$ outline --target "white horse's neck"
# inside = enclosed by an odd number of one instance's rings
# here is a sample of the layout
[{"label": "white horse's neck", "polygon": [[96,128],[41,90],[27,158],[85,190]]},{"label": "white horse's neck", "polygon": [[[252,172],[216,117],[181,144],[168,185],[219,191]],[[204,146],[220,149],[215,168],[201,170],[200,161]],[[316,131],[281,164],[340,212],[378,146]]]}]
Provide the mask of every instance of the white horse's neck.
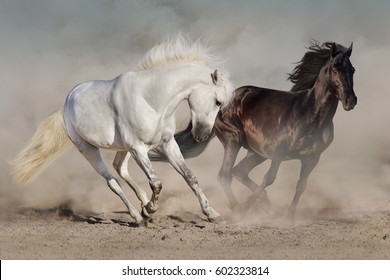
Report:
[{"label": "white horse's neck", "polygon": [[163,118],[168,118],[172,116],[180,102],[188,98],[193,88],[194,88],[201,83],[210,83],[211,81],[210,75],[213,71],[211,69],[205,66],[193,63],[187,64],[174,64],[166,66],[164,70],[159,69],[153,70],[146,74],[154,78],[150,80],[155,81],[150,84],[148,91],[144,93],[144,98],[155,111],[161,113]]}]

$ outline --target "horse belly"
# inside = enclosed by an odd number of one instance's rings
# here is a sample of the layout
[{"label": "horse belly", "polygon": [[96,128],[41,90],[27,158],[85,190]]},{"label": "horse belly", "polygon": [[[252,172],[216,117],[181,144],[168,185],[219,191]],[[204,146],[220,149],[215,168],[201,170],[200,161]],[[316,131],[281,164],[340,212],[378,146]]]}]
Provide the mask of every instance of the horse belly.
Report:
[{"label": "horse belly", "polygon": [[290,141],[289,149],[290,159],[298,158],[307,157],[311,156],[315,154],[320,154],[329,147],[333,139],[333,130],[327,128],[317,133],[311,134],[306,135],[295,141]]},{"label": "horse belly", "polygon": [[277,156],[284,160],[297,159],[313,155],[314,154],[322,153],[330,144],[321,137],[311,135],[307,135],[297,140],[295,140],[287,135],[282,134],[266,135],[259,131],[246,130],[245,133],[247,143],[249,147],[258,154],[266,158],[271,159]]},{"label": "horse belly", "polygon": [[314,139],[314,137],[310,136],[306,136],[302,138],[295,142],[290,144],[288,148],[289,152],[289,159],[293,159],[298,158],[310,156],[319,152],[320,144],[319,142]]}]

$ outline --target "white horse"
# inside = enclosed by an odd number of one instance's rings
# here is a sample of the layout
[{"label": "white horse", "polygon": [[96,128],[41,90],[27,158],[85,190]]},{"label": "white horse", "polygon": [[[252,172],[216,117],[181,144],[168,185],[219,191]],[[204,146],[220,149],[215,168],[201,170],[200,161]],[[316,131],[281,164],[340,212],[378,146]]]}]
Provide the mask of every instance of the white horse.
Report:
[{"label": "white horse", "polygon": [[[134,70],[120,75],[112,80],[104,81],[100,80],[85,82],[74,87],[67,96],[63,110],[59,110],[44,120],[26,147],[14,160],[12,174],[16,182],[25,183],[34,177],[44,166],[49,161],[60,155],[71,141],[92,166],[106,181],[111,190],[121,198],[131,215],[138,224],[148,221],[158,208],[158,200],[162,185],[161,181],[154,170],[148,157],[148,152],[153,149],[157,149],[165,154],[174,168],[181,174],[198,198],[203,212],[211,222],[223,222],[223,218],[212,207],[201,189],[195,176],[187,167],[180,150],[174,138],[175,128],[175,111],[181,100],[187,100],[190,108],[193,127],[192,134],[197,141],[203,141],[210,135],[220,106],[226,106],[232,98],[233,88],[228,78],[211,66],[213,60],[209,53],[198,41],[194,43],[179,36],[156,46],[149,51]],[[117,151],[113,164],[114,168],[134,191],[141,202],[141,214],[126,198],[118,182],[110,172],[102,160],[99,150],[101,148]],[[138,187],[129,175],[127,162],[132,155],[146,175],[153,193],[150,200],[142,189]]]}]

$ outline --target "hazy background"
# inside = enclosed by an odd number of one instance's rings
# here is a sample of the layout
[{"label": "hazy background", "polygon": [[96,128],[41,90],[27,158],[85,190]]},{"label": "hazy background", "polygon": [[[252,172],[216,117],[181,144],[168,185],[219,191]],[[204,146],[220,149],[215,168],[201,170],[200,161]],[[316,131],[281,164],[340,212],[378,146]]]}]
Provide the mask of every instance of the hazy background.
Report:
[{"label": "hazy background", "polygon": [[[75,84],[92,79],[111,79],[119,74],[132,69],[147,50],[167,36],[181,32],[195,39],[201,38],[215,49],[213,53],[225,60],[225,66],[237,86],[249,84],[287,90],[292,86],[286,81],[287,75],[303,55],[311,39],[321,41],[334,41],[347,46],[353,41],[354,47],[351,60],[356,70],[354,87],[359,100],[356,109],[345,113],[340,105],[335,117],[335,140],[329,149],[325,151],[319,164],[310,177],[308,190],[303,195],[300,206],[319,209],[329,207],[378,209],[390,206],[390,134],[388,130],[390,96],[388,88],[390,56],[389,1],[318,0],[284,1],[224,1],[220,0],[110,1],[106,0],[82,1],[34,1],[0,0],[0,79],[1,83],[0,122],[1,127],[0,142],[0,211],[26,206],[41,207],[53,207],[67,200],[72,201],[75,208],[99,212],[124,210],[122,203],[108,188],[102,178],[94,172],[85,159],[74,149],[51,165],[37,180],[23,188],[16,187],[10,180],[8,161],[14,157],[33,133],[42,119],[62,106],[67,93]],[[222,160],[222,147],[216,138],[199,158],[187,161],[215,208],[228,217],[230,213],[223,191],[215,179]],[[164,183],[161,214],[186,211],[200,212],[196,199],[180,176],[167,164],[154,164]],[[299,162],[283,162],[275,184],[268,189],[275,208],[286,208],[292,198],[299,173]],[[146,179],[133,160],[129,165],[134,179],[150,192]],[[251,175],[259,183],[268,166],[266,162],[263,167],[256,168]],[[244,200],[249,193],[236,181],[233,190]],[[114,154],[103,152],[107,165],[111,166]],[[123,184],[129,198],[135,202],[133,193]]]}]

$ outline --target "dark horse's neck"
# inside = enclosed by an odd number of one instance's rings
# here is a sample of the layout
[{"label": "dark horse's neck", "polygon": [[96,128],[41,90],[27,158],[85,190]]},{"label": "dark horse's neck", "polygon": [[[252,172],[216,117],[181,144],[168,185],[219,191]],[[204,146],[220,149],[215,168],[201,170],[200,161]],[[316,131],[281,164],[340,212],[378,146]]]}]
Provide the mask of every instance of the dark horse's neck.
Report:
[{"label": "dark horse's neck", "polygon": [[331,88],[329,80],[330,70],[328,66],[324,66],[321,70],[317,78],[315,83],[311,89],[307,93],[307,97],[312,109],[311,109],[313,117],[318,119],[320,127],[327,126],[332,120],[335,114],[337,108],[338,102],[338,98],[331,92],[335,89]]}]

